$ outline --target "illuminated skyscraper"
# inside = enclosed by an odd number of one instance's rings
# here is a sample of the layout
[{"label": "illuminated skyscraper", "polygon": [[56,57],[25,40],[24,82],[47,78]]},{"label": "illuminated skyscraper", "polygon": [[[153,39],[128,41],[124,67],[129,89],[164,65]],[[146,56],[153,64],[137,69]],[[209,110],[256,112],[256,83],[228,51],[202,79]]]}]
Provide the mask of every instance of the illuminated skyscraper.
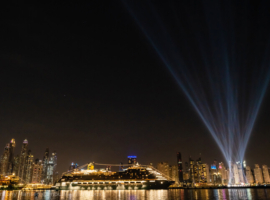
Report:
[{"label": "illuminated skyscraper", "polygon": [[228,184],[228,180],[226,167],[225,167],[224,163],[220,162],[222,163],[219,163],[218,172],[221,176],[222,182],[223,186],[224,185]]},{"label": "illuminated skyscraper", "polygon": [[3,175],[9,175],[13,173],[14,171],[14,153],[15,143],[15,139],[12,139],[6,146],[4,150],[4,152],[1,159],[0,168],[0,173]]},{"label": "illuminated skyscraper", "polygon": [[258,164],[255,164],[254,172],[255,182],[257,184],[262,184],[264,182],[263,179],[262,171]]},{"label": "illuminated skyscraper", "polygon": [[32,153],[31,154],[31,150],[28,150],[28,153],[26,161],[26,165],[25,176],[24,175],[23,179],[25,182],[26,183],[31,183],[32,181],[32,168],[34,160],[34,157]]},{"label": "illuminated skyscraper", "polygon": [[43,170],[43,167],[42,160],[36,159],[34,163],[33,162],[32,171],[32,183],[41,183],[42,174]]},{"label": "illuminated skyscraper", "polygon": [[193,158],[192,160],[190,156],[189,161],[189,170],[190,176],[189,176],[191,184],[192,183],[196,182],[195,181],[194,168],[194,163],[195,165]]},{"label": "illuminated skyscraper", "polygon": [[197,162],[199,161],[195,162],[194,163],[193,167],[194,177],[194,183],[200,183],[201,175],[200,173],[201,169],[201,165]]},{"label": "illuminated skyscraper", "polygon": [[8,174],[12,174],[14,171],[14,150],[16,145],[15,143],[15,139],[12,139],[10,143],[10,150],[9,161]]},{"label": "illuminated skyscraper", "polygon": [[250,167],[248,166],[246,166],[246,175],[247,183],[252,184],[254,183],[254,178]]},{"label": "illuminated skyscraper", "polygon": [[246,161],[244,159],[243,164],[244,175],[246,175]]},{"label": "illuminated skyscraper", "polygon": [[176,185],[177,184],[181,183],[179,181],[178,169],[178,165],[173,165],[169,166],[169,176],[173,179],[171,180],[175,181]]},{"label": "illuminated skyscraper", "polygon": [[57,155],[55,151],[53,154],[52,152],[52,156],[49,159],[47,165],[47,170],[46,170],[47,172],[45,182],[45,184],[53,185],[54,183],[55,174],[56,170],[57,162]]},{"label": "illuminated skyscraper", "polygon": [[14,165],[13,172],[17,177],[18,175],[19,166],[19,162],[20,156],[19,155],[15,156],[14,157]]},{"label": "illuminated skyscraper", "polygon": [[204,183],[210,183],[210,179],[209,166],[206,164],[202,164],[203,173]]},{"label": "illuminated skyscraper", "polygon": [[240,184],[240,180],[239,176],[238,165],[233,163],[232,165],[232,169],[234,180],[234,184]]},{"label": "illuminated skyscraper", "polygon": [[210,175],[211,183],[215,185],[217,185],[222,184],[222,179],[221,175],[218,170],[217,165],[216,159],[212,165],[211,164]]},{"label": "illuminated skyscraper", "polygon": [[1,162],[0,166],[1,168],[1,175],[9,175],[7,174],[8,172],[9,164],[8,160],[9,162],[10,150],[10,144],[7,144],[5,147],[4,152],[1,158]]},{"label": "illuminated skyscraper", "polygon": [[42,180],[45,184],[46,182],[47,177],[47,173],[49,158],[49,148],[46,148],[43,159],[43,165]]},{"label": "illuminated skyscraper", "polygon": [[24,180],[25,176],[27,162],[28,148],[28,142],[26,138],[23,142],[22,148],[21,150],[21,154],[19,156],[18,172],[18,174],[17,174],[20,178],[20,179]]},{"label": "illuminated skyscraper", "polygon": [[178,170],[178,174],[179,178],[178,178],[180,183],[183,183],[183,172],[182,161],[181,154],[179,151],[177,154],[177,160]]},{"label": "illuminated skyscraper", "polygon": [[240,162],[236,162],[238,168],[239,182],[240,183],[245,183],[244,177],[244,173],[243,164],[239,161]]},{"label": "illuminated skyscraper", "polygon": [[187,184],[188,183],[190,178],[190,174],[189,169],[188,162],[185,162],[185,168],[183,172],[183,178],[184,184]]},{"label": "illuminated skyscraper", "polygon": [[270,179],[269,175],[268,166],[266,165],[262,165],[262,169],[263,173],[264,183],[270,183]]}]

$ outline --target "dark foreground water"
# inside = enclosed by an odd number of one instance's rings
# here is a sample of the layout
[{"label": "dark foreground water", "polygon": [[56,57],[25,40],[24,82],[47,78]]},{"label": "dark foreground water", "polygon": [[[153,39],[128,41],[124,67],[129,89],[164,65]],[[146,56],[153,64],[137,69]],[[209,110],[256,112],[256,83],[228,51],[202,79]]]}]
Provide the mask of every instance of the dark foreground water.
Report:
[{"label": "dark foreground water", "polygon": [[[67,191],[33,191],[29,192],[23,191],[0,191],[0,200],[4,200],[15,199],[23,200],[30,199],[28,200],[42,199],[47,200],[51,199],[70,200],[76,199],[77,200],[119,200],[145,200],[143,199],[152,200],[184,200],[188,199],[192,200],[211,199],[231,200],[244,199],[248,199],[261,200],[270,199],[270,189],[172,189],[170,190],[93,190],[89,191],[85,190]],[[34,195],[38,193],[38,197]]]}]

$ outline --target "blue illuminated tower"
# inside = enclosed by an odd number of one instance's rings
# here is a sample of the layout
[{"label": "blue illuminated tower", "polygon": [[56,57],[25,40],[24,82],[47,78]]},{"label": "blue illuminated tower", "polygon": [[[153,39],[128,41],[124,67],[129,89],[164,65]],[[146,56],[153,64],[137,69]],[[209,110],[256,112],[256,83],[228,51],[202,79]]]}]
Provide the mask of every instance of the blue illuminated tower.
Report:
[{"label": "blue illuminated tower", "polygon": [[128,164],[136,164],[137,160],[137,156],[128,156]]}]

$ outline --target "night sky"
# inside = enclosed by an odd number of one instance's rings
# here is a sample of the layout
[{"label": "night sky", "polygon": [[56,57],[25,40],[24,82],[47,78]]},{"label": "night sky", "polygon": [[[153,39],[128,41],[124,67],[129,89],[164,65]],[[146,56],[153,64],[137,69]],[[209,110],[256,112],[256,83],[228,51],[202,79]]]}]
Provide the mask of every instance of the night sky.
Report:
[{"label": "night sky", "polygon": [[[48,147],[51,151],[56,150],[58,154],[58,171],[62,172],[68,169],[71,162],[75,162],[81,165],[91,161],[115,164],[122,162],[127,163],[127,155],[137,155],[139,163],[146,164],[166,161],[172,164],[176,164],[176,152],[180,151],[184,161],[188,161],[189,155],[196,160],[202,153],[202,161],[211,164],[215,158],[219,161],[225,161],[219,148],[190,103],[122,2],[118,0],[113,1],[91,1],[85,4],[72,2],[59,3],[55,1],[37,2],[33,4],[13,3],[2,7],[0,50],[0,131],[1,135],[0,144],[1,154],[12,137],[16,139],[16,154],[20,152],[23,140],[27,138],[29,142],[29,147],[36,158],[42,159],[44,151]],[[253,167],[256,163],[270,165],[269,155],[270,151],[270,116],[270,94],[268,89],[255,124],[246,153],[247,164]],[[264,29],[270,36],[270,25]],[[255,10],[258,3],[248,7]],[[270,20],[269,14],[266,19]]]}]

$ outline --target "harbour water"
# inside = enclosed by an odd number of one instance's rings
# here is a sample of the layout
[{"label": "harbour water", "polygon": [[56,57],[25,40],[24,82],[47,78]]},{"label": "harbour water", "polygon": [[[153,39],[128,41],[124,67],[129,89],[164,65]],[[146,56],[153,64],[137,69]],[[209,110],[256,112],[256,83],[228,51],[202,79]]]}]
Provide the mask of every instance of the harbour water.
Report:
[{"label": "harbour water", "polygon": [[24,200],[34,200],[38,199],[51,200],[104,200],[158,200],[204,200],[211,200],[215,199],[226,200],[239,200],[237,199],[246,200],[263,200],[270,199],[270,189],[250,189],[244,188],[246,189],[181,189],[159,190],[89,190],[63,191],[55,191],[51,190],[43,191],[0,191],[0,200],[9,200],[13,199]]}]

